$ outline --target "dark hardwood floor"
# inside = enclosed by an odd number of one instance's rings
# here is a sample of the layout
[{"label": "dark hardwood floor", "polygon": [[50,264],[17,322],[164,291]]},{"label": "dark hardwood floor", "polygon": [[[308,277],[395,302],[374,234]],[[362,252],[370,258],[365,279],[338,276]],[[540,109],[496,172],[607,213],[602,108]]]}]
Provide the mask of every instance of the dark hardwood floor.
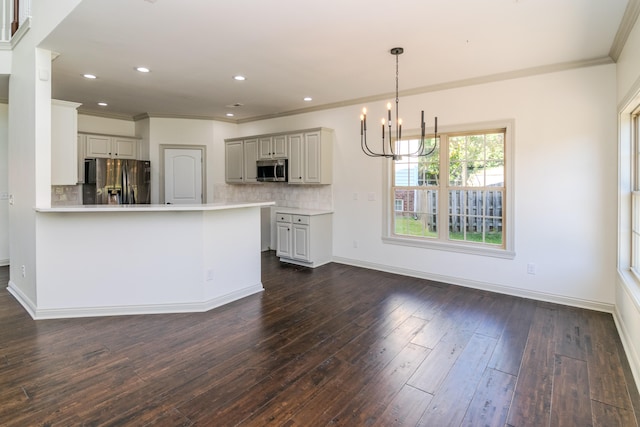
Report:
[{"label": "dark hardwood floor", "polygon": [[[262,254],[264,292],[205,313],[33,321],[5,289],[0,292],[0,426],[268,426],[638,426],[640,400],[611,315],[336,264],[331,264],[312,270],[278,263],[272,251]],[[0,281],[8,281],[7,267],[0,268]]]}]

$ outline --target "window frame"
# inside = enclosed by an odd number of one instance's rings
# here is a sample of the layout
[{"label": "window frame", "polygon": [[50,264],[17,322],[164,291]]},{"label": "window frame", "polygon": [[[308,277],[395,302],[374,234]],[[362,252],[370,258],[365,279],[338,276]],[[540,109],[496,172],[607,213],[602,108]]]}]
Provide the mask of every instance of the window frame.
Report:
[{"label": "window frame", "polygon": [[629,232],[630,234],[630,245],[629,268],[636,280],[640,282],[640,104],[630,113],[631,165],[631,177],[630,181],[631,185],[630,191],[631,195]]},{"label": "window frame", "polygon": [[[384,170],[383,189],[383,219],[382,242],[389,244],[440,250],[510,259],[515,258],[514,199],[515,190],[514,173],[514,160],[515,156],[514,143],[514,120],[503,120],[499,121],[463,124],[452,126],[440,127],[441,134],[484,132],[499,129],[505,129],[504,166],[505,178],[503,208],[504,218],[503,225],[504,241],[501,247],[474,242],[454,241],[442,238],[447,227],[439,227],[439,234],[438,239],[395,235],[393,231],[395,210],[392,212],[391,205],[395,209],[395,197],[393,183],[393,160],[385,160],[383,166]],[[448,146],[445,151],[440,144],[440,151],[441,185],[444,185],[444,192],[448,192],[449,184],[442,177],[442,168],[448,168]],[[405,131],[404,134],[410,135],[415,133]],[[440,196],[440,202],[444,203],[443,198]],[[440,207],[440,214],[443,215]],[[431,187],[437,189],[441,187]]]}]

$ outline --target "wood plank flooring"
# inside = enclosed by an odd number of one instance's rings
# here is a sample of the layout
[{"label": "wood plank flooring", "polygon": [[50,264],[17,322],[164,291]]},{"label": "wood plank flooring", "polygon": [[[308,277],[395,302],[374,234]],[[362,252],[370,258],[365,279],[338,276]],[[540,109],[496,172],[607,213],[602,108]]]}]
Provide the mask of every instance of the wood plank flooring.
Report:
[{"label": "wood plank flooring", "polygon": [[[638,426],[640,400],[611,315],[331,263],[313,270],[279,263],[273,252],[264,252],[262,259],[264,292],[205,313],[33,321],[5,289],[0,290],[0,426],[10,426],[504,426]],[[8,281],[8,267],[0,268],[0,284]]]}]

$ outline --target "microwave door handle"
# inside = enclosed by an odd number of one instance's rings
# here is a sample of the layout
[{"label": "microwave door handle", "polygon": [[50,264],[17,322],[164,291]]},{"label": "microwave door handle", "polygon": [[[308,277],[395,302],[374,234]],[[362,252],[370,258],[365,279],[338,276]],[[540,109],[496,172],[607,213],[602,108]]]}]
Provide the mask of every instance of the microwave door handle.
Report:
[{"label": "microwave door handle", "polygon": [[276,181],[278,177],[277,172],[277,163],[274,164],[274,169],[273,176]]}]

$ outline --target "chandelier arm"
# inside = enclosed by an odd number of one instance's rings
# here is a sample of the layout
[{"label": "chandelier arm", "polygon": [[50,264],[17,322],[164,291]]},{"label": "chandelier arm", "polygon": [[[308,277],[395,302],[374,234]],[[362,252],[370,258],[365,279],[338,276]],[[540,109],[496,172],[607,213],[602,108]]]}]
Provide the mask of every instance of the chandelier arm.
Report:
[{"label": "chandelier arm", "polygon": [[363,152],[368,156],[372,157],[376,157],[376,153],[375,153],[369,149],[369,148],[366,141],[366,133],[364,133],[361,137],[361,147]]},{"label": "chandelier arm", "polygon": [[420,157],[426,157],[431,155],[436,149],[438,145],[438,141],[437,137],[435,138],[434,139],[434,144],[433,146],[428,153],[421,154]]},{"label": "chandelier arm", "polygon": [[367,156],[372,157],[382,157],[389,158],[392,156],[385,153],[376,153],[369,148],[367,143],[366,140],[366,132],[362,134],[361,141],[361,148],[362,150]]}]

